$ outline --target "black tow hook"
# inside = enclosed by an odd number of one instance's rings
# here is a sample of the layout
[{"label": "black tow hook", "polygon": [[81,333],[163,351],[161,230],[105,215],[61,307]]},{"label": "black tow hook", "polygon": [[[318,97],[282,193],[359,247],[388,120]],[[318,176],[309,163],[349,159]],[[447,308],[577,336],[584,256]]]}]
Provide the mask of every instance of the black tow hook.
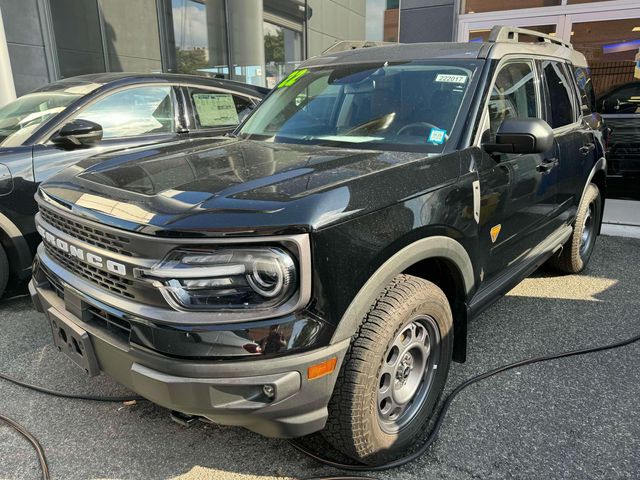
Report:
[{"label": "black tow hook", "polygon": [[186,428],[190,428],[200,417],[183,413],[176,411],[171,411],[170,416],[173,421],[178,424]]}]

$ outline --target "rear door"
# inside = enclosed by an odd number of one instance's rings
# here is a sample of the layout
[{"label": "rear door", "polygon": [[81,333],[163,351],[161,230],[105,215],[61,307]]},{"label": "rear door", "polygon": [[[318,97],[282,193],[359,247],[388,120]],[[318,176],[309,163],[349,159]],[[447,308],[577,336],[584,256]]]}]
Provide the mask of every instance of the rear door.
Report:
[{"label": "rear door", "polygon": [[[499,277],[507,268],[517,264],[525,258],[528,253],[551,233],[553,214],[556,209],[556,187],[557,169],[545,167],[555,159],[557,153],[553,150],[542,154],[509,154],[491,155],[482,151],[479,169],[481,204],[479,228],[480,248],[489,253],[483,274],[485,283]],[[483,141],[494,141],[496,132],[505,118],[540,118],[542,114],[541,89],[540,79],[533,59],[509,59],[499,66],[492,83],[490,96],[484,115],[485,123],[488,127],[483,134]]]},{"label": "rear door", "polygon": [[54,144],[49,140],[56,132],[51,132],[43,142],[34,146],[33,156],[34,164],[34,174],[36,182],[42,182],[62,169],[74,164],[83,159],[97,154],[119,149],[166,142],[177,139],[182,128],[182,121],[180,117],[180,107],[177,102],[176,87],[164,85],[154,85],[132,86],[106,94],[80,110],[65,122],[77,119],[89,120],[100,124],[103,129],[103,139],[90,147],[79,147],[71,150]]},{"label": "rear door", "polygon": [[564,223],[569,223],[575,215],[579,200],[577,191],[581,190],[579,184],[583,176],[578,173],[585,169],[595,154],[596,146],[592,131],[582,120],[582,116],[578,111],[578,104],[575,87],[567,64],[561,61],[544,60],[539,63],[543,75],[545,96],[545,118],[554,131],[557,152],[556,157],[556,177],[558,210],[555,214],[554,222],[557,228]]}]

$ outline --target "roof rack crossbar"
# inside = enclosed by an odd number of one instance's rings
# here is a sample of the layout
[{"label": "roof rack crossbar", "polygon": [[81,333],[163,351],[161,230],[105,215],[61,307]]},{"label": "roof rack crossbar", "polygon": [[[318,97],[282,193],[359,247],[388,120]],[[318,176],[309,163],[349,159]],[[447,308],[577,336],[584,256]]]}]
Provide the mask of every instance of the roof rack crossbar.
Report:
[{"label": "roof rack crossbar", "polygon": [[330,53],[336,53],[344,51],[364,48],[384,46],[397,44],[397,42],[375,41],[343,40],[345,41],[338,41],[323,51],[322,54],[323,55]]},{"label": "roof rack crossbar", "polygon": [[538,42],[545,42],[560,45],[571,49],[573,48],[571,44],[553,36],[532,30],[509,26],[500,25],[496,25],[491,30],[488,41],[492,43],[499,42],[519,42],[519,35],[526,35],[536,38]]}]

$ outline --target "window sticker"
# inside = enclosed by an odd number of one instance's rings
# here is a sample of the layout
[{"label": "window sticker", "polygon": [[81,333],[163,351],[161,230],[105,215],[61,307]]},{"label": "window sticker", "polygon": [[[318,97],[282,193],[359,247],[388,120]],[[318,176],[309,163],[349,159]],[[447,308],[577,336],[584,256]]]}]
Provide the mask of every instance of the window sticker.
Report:
[{"label": "window sticker", "polygon": [[429,135],[427,142],[432,144],[441,145],[445,143],[446,139],[446,130],[436,128],[432,128]]},{"label": "window sticker", "polygon": [[435,82],[446,83],[465,84],[468,77],[465,75],[443,74],[438,74],[435,79]]},{"label": "window sticker", "polygon": [[225,125],[235,125],[239,123],[238,115],[235,103],[231,94],[204,93],[194,93],[192,96],[199,119],[200,127],[215,127]]},{"label": "window sticker", "polygon": [[292,86],[294,84],[303,76],[308,73],[308,69],[300,69],[302,70],[297,70],[288,75],[284,80],[280,82],[276,88],[280,88]]}]

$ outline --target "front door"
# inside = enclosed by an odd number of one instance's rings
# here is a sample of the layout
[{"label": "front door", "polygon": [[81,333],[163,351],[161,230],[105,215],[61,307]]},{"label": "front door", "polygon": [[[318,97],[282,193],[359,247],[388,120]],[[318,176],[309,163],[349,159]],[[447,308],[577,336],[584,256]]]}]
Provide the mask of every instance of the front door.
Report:
[{"label": "front door", "polygon": [[[529,252],[552,232],[551,220],[556,209],[556,193],[557,169],[548,167],[558,157],[555,145],[551,151],[540,154],[507,154],[493,155],[483,152],[479,166],[479,174],[481,197],[480,224],[479,228],[480,248],[489,253],[481,275],[485,284],[496,278],[501,272],[524,259]],[[542,117],[540,80],[534,61],[529,59],[511,59],[502,64],[498,69],[493,81],[490,97],[483,117],[488,127],[483,134],[483,141],[493,141],[500,125],[505,118],[538,118]]]},{"label": "front door", "polygon": [[53,144],[48,138],[33,148],[35,182],[42,182],[62,169],[88,157],[113,150],[164,142],[178,138],[179,125],[177,125],[179,117],[174,87],[166,85],[147,85],[132,87],[106,94],[82,109],[71,118],[66,120],[81,119],[92,121],[101,125],[103,129],[103,140],[89,147],[81,147],[70,150]]}]

